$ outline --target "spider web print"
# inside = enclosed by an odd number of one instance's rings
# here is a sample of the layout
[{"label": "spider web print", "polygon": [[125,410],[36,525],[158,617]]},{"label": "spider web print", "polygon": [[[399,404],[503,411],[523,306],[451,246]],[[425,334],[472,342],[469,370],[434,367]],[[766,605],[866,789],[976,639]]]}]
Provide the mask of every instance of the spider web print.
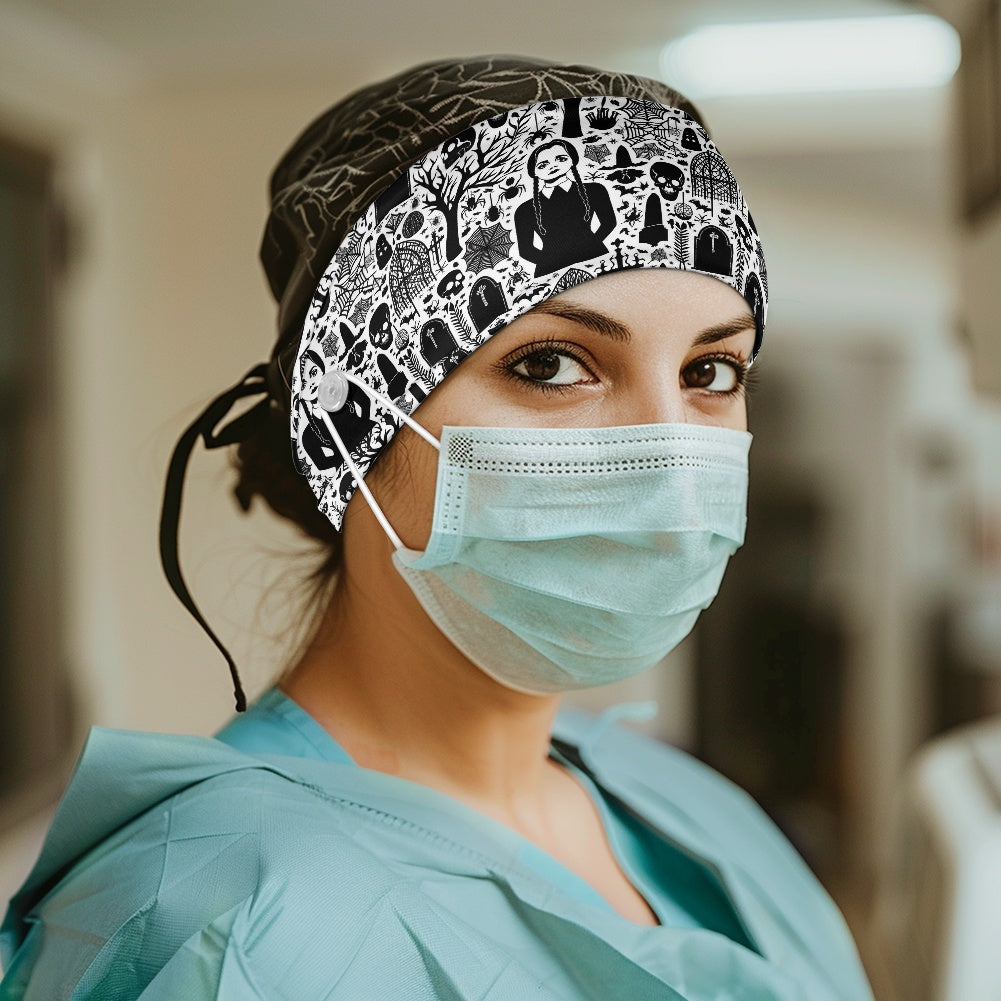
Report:
[{"label": "spider web print", "polygon": [[[747,297],[761,333],[765,317],[764,257],[735,180],[707,134],[684,110],[630,98],[588,97],[544,101],[495,114],[460,130],[418,158],[390,186],[378,194],[335,249],[308,313],[293,374],[292,433],[299,461],[335,528],[355,487],[345,462],[320,469],[303,442],[307,424],[322,426],[316,402],[318,381],[331,369],[347,370],[406,412],[412,411],[461,360],[518,316],[553,295],[613,269],[662,266],[711,274]],[[345,408],[329,416],[364,474],[403,421],[397,414],[359,392]],[[693,158],[677,139],[692,129],[703,153]],[[601,143],[587,142],[592,122],[602,125]],[[311,406],[315,420],[305,420]]]}]

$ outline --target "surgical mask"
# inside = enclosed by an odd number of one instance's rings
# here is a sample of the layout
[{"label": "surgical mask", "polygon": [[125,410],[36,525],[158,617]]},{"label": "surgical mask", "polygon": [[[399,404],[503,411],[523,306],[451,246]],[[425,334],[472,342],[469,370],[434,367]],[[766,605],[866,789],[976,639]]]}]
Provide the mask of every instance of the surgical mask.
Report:
[{"label": "surgical mask", "polygon": [[683,423],[591,428],[524,428],[444,427],[441,442],[401,412],[400,417],[440,451],[431,535],[423,552],[404,547],[360,478],[359,486],[395,546],[394,565],[436,625],[466,657],[499,682],[517,690],[540,694],[600,685],[624,679],[654,666],[689,634],[700,612],[714,599],[729,558],[743,542],[746,519],[747,458],[752,436],[746,432]]}]

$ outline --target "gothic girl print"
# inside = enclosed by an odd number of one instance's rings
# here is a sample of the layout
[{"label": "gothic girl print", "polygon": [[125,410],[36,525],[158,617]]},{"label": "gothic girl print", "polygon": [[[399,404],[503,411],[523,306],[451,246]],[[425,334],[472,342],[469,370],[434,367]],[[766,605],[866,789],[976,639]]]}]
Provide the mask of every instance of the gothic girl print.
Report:
[{"label": "gothic girl print", "polygon": [[[682,110],[643,101],[608,96],[550,100],[497,114],[465,129],[412,164],[363,213],[332,256],[310,304],[293,373],[291,435],[296,464],[309,481],[321,508],[337,529],[356,484],[330,429],[334,429],[363,475],[403,422],[453,369],[495,333],[540,302],[602,273],[626,268],[661,267],[700,271],[728,284],[746,299],[755,317],[759,346],[766,313],[767,283],[760,241],[736,182],[708,134]],[[321,410],[317,386],[334,369],[353,375],[345,402],[336,413]]]},{"label": "gothic girl print", "polygon": [[526,261],[535,264],[535,278],[608,254],[606,239],[616,227],[616,216],[607,189],[599,182],[582,182],[578,169],[580,155],[575,145],[567,139],[555,139],[535,148],[527,160],[527,170],[532,180],[532,197],[519,205],[514,215],[519,254]]},{"label": "gothic girl print", "polygon": [[323,357],[314,350],[307,350],[302,353],[299,362],[303,386],[309,388],[295,400],[299,415],[298,441],[300,448],[293,451],[299,471],[305,475],[310,465],[322,471],[340,464],[341,457],[329,431],[314,413],[319,382],[326,370],[326,363]]},{"label": "gothic girl print", "polygon": [[309,463],[318,470],[329,470],[340,466],[344,460],[330,428],[332,423],[346,448],[354,452],[378,425],[371,415],[372,404],[367,394],[354,384],[350,385],[346,402],[337,414],[326,414],[317,405],[316,394],[321,380],[326,371],[326,362],[316,351],[308,350],[301,355],[300,367],[305,385],[311,386],[311,392],[296,398],[296,404],[300,411],[299,444],[307,462],[303,463],[303,455],[295,451],[297,465],[303,474],[307,474],[303,466]]}]

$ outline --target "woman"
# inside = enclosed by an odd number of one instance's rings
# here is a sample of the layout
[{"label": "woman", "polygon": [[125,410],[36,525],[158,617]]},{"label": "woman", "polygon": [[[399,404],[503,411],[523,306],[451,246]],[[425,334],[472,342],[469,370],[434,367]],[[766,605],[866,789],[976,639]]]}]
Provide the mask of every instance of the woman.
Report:
[{"label": "woman", "polygon": [[615,228],[616,219],[607,190],[602,183],[582,183],[578,170],[580,154],[570,141],[557,139],[532,149],[527,168],[533,184],[533,197],[519,206],[515,214],[519,253],[527,261],[534,262],[536,278],[606,254],[605,240]]},{"label": "woman", "polygon": [[[690,272],[690,226],[679,227],[673,256],[640,239],[647,160],[686,162],[670,137],[699,122],[682,97],[659,83],[583,68],[491,59],[427,65],[357,93],[316,120],[278,166],[262,256],[278,301],[281,332],[272,359],[214,402],[181,439],[169,475],[161,539],[167,576],[195,614],[175,557],[180,476],[197,435],[211,446],[241,442],[238,498],[245,507],[257,494],[326,545],[330,600],[307,649],[278,685],[213,739],[97,732],[92,738],[38,863],[5,919],[3,998],[588,999],[871,999],[841,917],[795,853],[747,797],[683,754],[558,707],[560,693],[648,669],[687,634],[743,536],[748,445],[743,384],[763,334],[763,257],[737,254],[731,274]],[[606,253],[531,279],[511,238],[513,217],[488,218],[480,196],[510,177],[527,181],[534,149],[561,129],[568,143],[593,108],[616,109],[616,137],[642,169],[615,194],[616,231]],[[716,222],[727,240],[746,206],[737,194]],[[235,400],[257,394],[262,402],[216,431]]]}]

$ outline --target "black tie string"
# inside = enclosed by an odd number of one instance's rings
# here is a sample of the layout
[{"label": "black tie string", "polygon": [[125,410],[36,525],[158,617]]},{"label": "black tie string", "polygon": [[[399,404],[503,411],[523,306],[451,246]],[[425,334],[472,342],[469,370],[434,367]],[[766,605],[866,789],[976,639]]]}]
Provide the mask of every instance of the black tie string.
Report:
[{"label": "black tie string", "polygon": [[[214,643],[226,660],[233,683],[237,712],[246,710],[246,698],[233,657],[208,624],[192,598],[181,571],[179,555],[179,528],[184,479],[188,462],[198,438],[202,439],[207,450],[239,443],[246,440],[254,426],[267,419],[269,403],[266,377],[267,365],[261,364],[251,369],[237,384],[211,402],[183,433],[175,446],[168,469],[162,503],[159,536],[161,562],[166,576],[174,593]],[[266,397],[217,431],[216,427],[227,415],[238,399],[258,395]]]}]

